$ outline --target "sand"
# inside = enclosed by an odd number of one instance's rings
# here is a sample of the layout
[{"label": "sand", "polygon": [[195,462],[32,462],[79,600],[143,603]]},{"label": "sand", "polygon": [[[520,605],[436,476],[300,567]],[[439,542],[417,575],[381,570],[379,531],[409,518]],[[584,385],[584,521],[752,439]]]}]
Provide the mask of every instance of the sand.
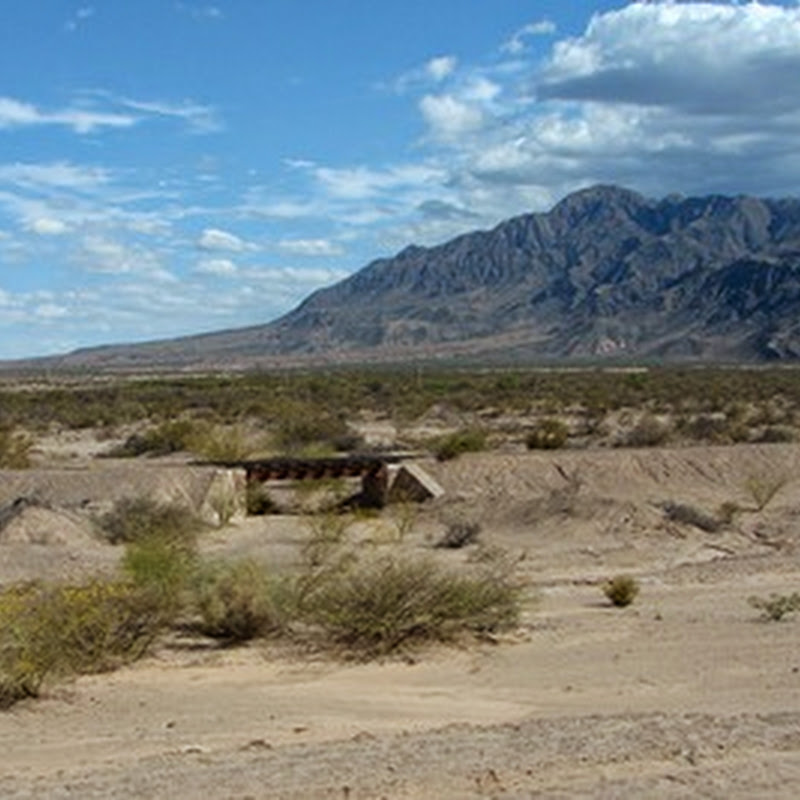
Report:
[{"label": "sand", "polygon": [[[493,642],[431,647],[379,663],[355,663],[274,644],[222,649],[187,640],[166,641],[153,656],[113,674],[83,677],[0,714],[0,798],[529,798],[800,797],[800,618],[764,623],[746,598],[796,591],[800,582],[800,447],[775,445],[665,450],[609,450],[535,454],[476,454],[445,464],[423,463],[448,494],[420,512],[414,531],[400,545],[368,544],[388,540],[390,518],[360,524],[365,544],[423,554],[452,518],[479,519],[484,547],[503,548],[526,588],[525,610],[519,628]],[[207,535],[203,547],[209,554],[256,554],[274,563],[288,561],[308,531],[297,517],[250,518]],[[667,501],[690,503],[712,514],[725,501],[743,506],[733,525],[714,533],[668,519],[662,508]],[[626,610],[608,606],[599,583],[619,571],[636,575],[643,591]],[[783,485],[766,507],[758,512],[746,484],[770,476]],[[0,582],[14,574],[18,542],[0,546]],[[64,547],[80,553],[77,543],[27,544],[52,563]],[[455,567],[479,553],[474,547],[434,553]],[[98,562],[87,548],[87,571]]]}]

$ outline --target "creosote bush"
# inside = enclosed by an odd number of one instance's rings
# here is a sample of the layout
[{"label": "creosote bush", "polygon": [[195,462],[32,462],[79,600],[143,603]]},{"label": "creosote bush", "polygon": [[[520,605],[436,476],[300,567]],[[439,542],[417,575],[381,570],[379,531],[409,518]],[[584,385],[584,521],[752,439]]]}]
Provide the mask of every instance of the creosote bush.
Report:
[{"label": "creosote bush", "polygon": [[714,516],[693,505],[669,501],[663,504],[663,509],[666,517],[671,521],[690,525],[710,533],[718,532],[723,525],[731,521],[735,512],[726,507],[720,509],[723,517]]},{"label": "creosote bush", "polygon": [[389,654],[407,643],[433,640],[446,641],[461,633],[489,633],[514,625],[518,615],[518,590],[508,580],[496,574],[455,575],[430,561],[395,559],[386,557],[352,564],[347,570],[321,578],[304,599],[305,617],[336,644],[350,648],[368,657]]},{"label": "creosote bush", "polygon": [[619,575],[610,579],[602,586],[603,592],[613,605],[617,607],[625,607],[631,604],[635,599],[639,593],[640,589],[638,582],[633,577],[625,575]]},{"label": "creosote bush", "polygon": [[109,670],[143,655],[161,629],[160,611],[150,595],[129,582],[116,580],[95,580],[80,585],[62,586],[27,584],[10,587],[0,592],[0,613],[3,623],[0,633],[0,708],[7,707],[24,698],[37,696],[46,678]]},{"label": "creosote bush", "polygon": [[0,469],[27,469],[30,465],[30,452],[34,442],[24,433],[16,432],[10,428],[0,427]]},{"label": "creosote bush", "polygon": [[617,445],[627,447],[654,447],[664,444],[670,438],[671,430],[668,425],[652,415],[646,414],[628,431],[618,440]]},{"label": "creosote bush", "polygon": [[459,549],[468,545],[476,542],[481,532],[481,527],[480,523],[473,521],[455,521],[448,524],[445,532],[441,538],[435,543],[436,548]]},{"label": "creosote bush", "polygon": [[486,435],[484,431],[476,428],[466,428],[435,439],[432,443],[432,450],[437,460],[442,461],[452,460],[465,453],[472,452],[480,452],[486,448]]},{"label": "creosote bush", "polygon": [[201,524],[189,509],[179,504],[162,502],[146,497],[124,498],[116,502],[111,510],[102,516],[98,521],[101,529],[112,544],[136,542],[156,534],[161,537],[182,542],[191,549],[196,542],[196,537]]},{"label": "creosote bush", "polygon": [[254,560],[249,559],[231,563],[219,562],[201,567],[195,580],[194,599],[199,616],[198,630],[206,635],[231,641],[238,642],[285,631],[293,614],[293,594],[287,580],[274,577],[264,565]]},{"label": "creosote bush", "polygon": [[747,599],[749,604],[762,612],[762,619],[769,621],[779,621],[789,614],[800,610],[800,593],[794,593],[789,595],[772,594],[767,598],[753,596]]},{"label": "creosote bush", "polygon": [[569,436],[569,429],[563,421],[555,418],[545,418],[537,423],[537,425],[530,431],[526,437],[526,446],[530,449],[559,449],[565,445]]}]

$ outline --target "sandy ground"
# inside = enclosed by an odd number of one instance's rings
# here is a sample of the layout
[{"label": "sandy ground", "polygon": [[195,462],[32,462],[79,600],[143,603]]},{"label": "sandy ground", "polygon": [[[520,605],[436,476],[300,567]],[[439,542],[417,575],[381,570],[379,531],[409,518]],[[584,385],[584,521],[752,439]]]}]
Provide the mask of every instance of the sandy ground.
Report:
[{"label": "sandy ground", "polygon": [[[446,497],[421,511],[414,531],[397,548],[424,553],[452,518],[480,519],[484,546],[505,548],[528,592],[521,626],[498,642],[426,649],[409,658],[369,664],[346,663],[318,654],[299,654],[271,644],[223,651],[180,639],[166,643],[153,657],[113,674],[81,678],[0,715],[0,798],[573,798],[800,797],[800,621],[763,622],[746,598],[796,591],[800,576],[800,447],[775,446],[468,456],[448,464],[425,464],[447,491]],[[290,559],[307,532],[297,518],[269,517],[249,520],[208,534],[203,546],[211,554],[257,554],[275,563]],[[724,501],[744,507],[733,526],[712,534],[665,518],[663,502],[685,502],[712,513]],[[622,570],[637,575],[643,590],[633,607],[611,609],[598,587],[603,579]],[[782,480],[781,489],[763,511],[756,511],[746,483],[754,478]],[[51,563],[70,547],[72,570],[81,564],[74,543],[27,544]],[[0,581],[9,579],[23,543],[0,545]],[[384,542],[393,523],[386,518],[362,524],[361,539]],[[476,555],[476,548],[436,554],[455,565]],[[87,567],[98,561],[87,553]]]}]

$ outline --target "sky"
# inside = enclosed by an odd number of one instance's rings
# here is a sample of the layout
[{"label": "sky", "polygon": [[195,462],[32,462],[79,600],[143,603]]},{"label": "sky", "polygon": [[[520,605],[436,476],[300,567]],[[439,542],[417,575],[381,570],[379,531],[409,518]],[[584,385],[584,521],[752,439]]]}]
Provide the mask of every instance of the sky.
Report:
[{"label": "sky", "polygon": [[50,354],[87,346],[166,338],[267,322],[288,311],[311,292],[413,244],[432,245],[520,214],[546,211],[570,192],[597,183],[616,183],[655,198],[675,193],[798,196],[800,181],[800,3],[568,0],[198,0],[2,0],[0,30],[0,360]]}]

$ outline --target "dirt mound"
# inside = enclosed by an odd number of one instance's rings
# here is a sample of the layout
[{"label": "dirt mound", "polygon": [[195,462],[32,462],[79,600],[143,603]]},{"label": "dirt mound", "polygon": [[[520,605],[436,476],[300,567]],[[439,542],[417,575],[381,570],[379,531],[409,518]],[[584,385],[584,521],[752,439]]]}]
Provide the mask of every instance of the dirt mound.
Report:
[{"label": "dirt mound", "polygon": [[64,510],[56,509],[27,498],[20,498],[0,510],[0,544],[18,544],[51,545],[82,547],[92,547],[98,543],[90,521],[85,518]]}]

